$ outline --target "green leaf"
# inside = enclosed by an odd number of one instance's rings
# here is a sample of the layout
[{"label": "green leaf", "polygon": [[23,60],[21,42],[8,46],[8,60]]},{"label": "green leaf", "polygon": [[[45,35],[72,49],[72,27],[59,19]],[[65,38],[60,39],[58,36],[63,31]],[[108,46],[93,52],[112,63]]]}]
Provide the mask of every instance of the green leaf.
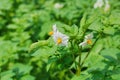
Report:
[{"label": "green leaf", "polygon": [[119,80],[120,78],[120,68],[116,68],[118,69],[114,69],[111,74],[112,79],[115,80]]},{"label": "green leaf", "polygon": [[[75,76],[70,80],[86,80],[92,75],[88,74],[86,75],[87,74],[83,75],[85,74],[81,74],[80,76]],[[90,78],[89,80],[91,80]]]},{"label": "green leaf", "polygon": [[9,29],[13,29],[13,30],[18,28],[18,25],[14,24],[10,24],[6,27]]},{"label": "green leaf", "polygon": [[14,73],[25,74],[30,73],[30,72],[32,68],[32,66],[26,65],[19,63],[17,63],[12,66],[10,66],[10,69],[13,70]]},{"label": "green leaf", "polygon": [[80,27],[82,27],[86,24],[86,20],[87,14],[85,13],[82,18],[80,22]]},{"label": "green leaf", "polygon": [[46,67],[46,69],[48,72],[51,66],[51,63],[49,63]]},{"label": "green leaf", "polygon": [[39,34],[39,35],[41,39],[44,39],[45,36],[48,35],[49,32],[53,30],[52,29],[53,23],[49,21],[45,23],[41,26],[41,30]]},{"label": "green leaf", "polygon": [[19,80],[35,80],[35,77],[34,77],[30,75],[26,75],[24,76]]},{"label": "green leaf", "polygon": [[120,17],[120,13],[116,12],[114,12],[110,15],[109,19],[109,23],[113,25],[113,24],[117,24],[120,25],[120,19],[119,15]]},{"label": "green leaf", "polygon": [[54,54],[57,48],[55,47],[50,48],[48,47],[42,47],[40,48],[33,53],[32,52],[32,56],[41,57],[39,56],[44,57],[48,57],[53,54]]},{"label": "green leaf", "polygon": [[12,70],[8,70],[10,71],[7,71],[0,73],[0,76],[1,80],[7,80],[5,79],[9,80],[12,80],[12,78],[15,74]]},{"label": "green leaf", "polygon": [[113,42],[115,47],[116,47],[120,46],[120,35],[119,34],[114,36],[113,37]]},{"label": "green leaf", "polygon": [[101,22],[98,20],[94,21],[88,28],[88,29],[96,31],[98,31],[98,32],[102,30],[103,26]]},{"label": "green leaf", "polygon": [[105,27],[103,31],[106,35],[107,34],[113,35],[115,33],[115,29],[112,27]]},{"label": "green leaf", "polygon": [[95,54],[91,53],[91,56],[90,54],[85,63],[85,65],[89,66],[88,67],[88,71],[93,71],[98,69],[101,70],[105,68],[106,64],[103,62],[104,58],[105,57],[100,56],[99,54]]},{"label": "green leaf", "polygon": [[100,52],[103,48],[104,44],[103,45],[103,40],[102,39],[98,39],[93,48],[91,51],[92,54],[99,54]]},{"label": "green leaf", "polygon": [[30,52],[36,50],[41,47],[44,46],[48,45],[49,41],[47,40],[42,40],[37,42],[36,42],[31,45],[29,51]]},{"label": "green leaf", "polygon": [[79,35],[82,36],[84,35],[82,34],[84,34],[88,24],[86,24],[86,20],[87,14],[85,13],[82,18],[80,22]]},{"label": "green leaf", "polygon": [[11,9],[13,1],[9,0],[3,0],[1,1],[0,2],[0,9],[5,10],[3,9],[7,10]]},{"label": "green leaf", "polygon": [[114,43],[114,41],[112,37],[110,36],[105,36],[107,37],[103,39],[104,48],[108,48],[113,47]]},{"label": "green leaf", "polygon": [[113,75],[111,76],[113,80],[120,80],[120,74],[115,74],[117,75]]},{"label": "green leaf", "polygon": [[116,62],[117,58],[117,54],[119,54],[120,52],[120,50],[116,48],[110,48],[102,50],[100,54],[109,60],[112,61]]},{"label": "green leaf", "polygon": [[72,34],[70,35],[76,36],[78,33],[78,27],[75,25],[74,24],[71,28]]}]

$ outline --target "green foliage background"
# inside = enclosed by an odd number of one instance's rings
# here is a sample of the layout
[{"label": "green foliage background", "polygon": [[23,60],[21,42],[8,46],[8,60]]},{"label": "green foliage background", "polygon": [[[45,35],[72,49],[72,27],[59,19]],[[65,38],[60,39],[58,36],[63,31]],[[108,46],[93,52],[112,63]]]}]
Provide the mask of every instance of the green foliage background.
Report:
[{"label": "green foliage background", "polygon": [[[120,1],[118,0],[109,0],[110,2],[111,7],[110,12],[106,13],[103,12],[103,9],[94,9],[93,6],[96,0],[0,0],[0,80],[120,80]],[[53,54],[55,51],[56,47],[51,48],[46,46],[38,49],[32,52],[29,52],[31,44],[37,42],[37,40],[39,44],[44,45],[44,40],[48,40],[49,38],[48,32],[52,30],[52,25],[57,23],[58,27],[63,27],[70,28],[70,30],[73,30],[71,34],[69,34],[73,36],[77,34],[76,32],[77,28],[75,29],[71,28],[71,26],[75,26],[75,25],[79,28],[83,26],[83,25],[87,25],[88,27],[87,32],[94,31],[95,33],[95,39],[97,38],[97,34],[100,33],[102,34],[102,38],[98,39],[85,63],[80,76],[76,76],[73,69],[72,64],[72,58],[69,56],[65,55],[60,59],[63,61],[59,61],[57,57],[56,56],[53,58],[48,60],[49,56]],[[60,3],[64,5],[63,8],[59,9],[54,8],[55,3]],[[89,50],[85,49],[83,51],[83,57],[88,51]],[[63,54],[66,53],[64,49],[62,53],[60,49],[59,52]],[[39,42],[38,40],[40,40],[40,43]],[[67,70],[70,69],[72,70]]]}]

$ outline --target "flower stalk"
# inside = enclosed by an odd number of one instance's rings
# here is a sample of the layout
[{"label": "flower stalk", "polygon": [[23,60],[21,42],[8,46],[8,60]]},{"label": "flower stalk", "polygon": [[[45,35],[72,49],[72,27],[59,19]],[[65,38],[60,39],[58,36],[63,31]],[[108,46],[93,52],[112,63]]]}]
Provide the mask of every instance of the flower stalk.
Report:
[{"label": "flower stalk", "polygon": [[94,46],[99,39],[100,38],[100,34],[93,44],[90,50],[85,57],[81,63],[81,67],[82,67],[85,61],[90,54]]}]

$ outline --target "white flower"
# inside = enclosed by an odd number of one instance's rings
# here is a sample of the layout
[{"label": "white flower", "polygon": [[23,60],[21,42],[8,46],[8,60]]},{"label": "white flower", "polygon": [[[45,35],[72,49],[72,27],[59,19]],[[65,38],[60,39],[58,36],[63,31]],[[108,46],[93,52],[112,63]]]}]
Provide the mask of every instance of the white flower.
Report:
[{"label": "white flower", "polygon": [[93,42],[91,41],[93,37],[93,33],[90,34],[86,35],[84,41],[79,44],[79,46],[82,46],[83,47],[87,45],[87,44],[91,44]]},{"label": "white flower", "polygon": [[63,8],[64,5],[59,3],[55,3],[54,6],[54,8],[58,9]]},{"label": "white flower", "polygon": [[109,11],[110,7],[108,0],[105,0],[105,6],[104,10],[105,12]]},{"label": "white flower", "polygon": [[69,38],[68,36],[62,33],[57,30],[56,24],[54,25],[53,26],[53,31],[49,33],[53,33],[52,34],[53,39],[57,45],[67,46]]},{"label": "white flower", "polygon": [[94,3],[94,8],[101,8],[102,7],[104,3],[103,0],[97,0],[95,4]]}]

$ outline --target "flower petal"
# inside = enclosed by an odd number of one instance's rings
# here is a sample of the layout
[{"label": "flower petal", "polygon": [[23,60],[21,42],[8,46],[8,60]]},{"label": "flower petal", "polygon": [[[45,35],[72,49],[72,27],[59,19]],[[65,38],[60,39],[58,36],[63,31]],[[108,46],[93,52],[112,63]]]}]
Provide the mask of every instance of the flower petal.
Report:
[{"label": "flower petal", "polygon": [[58,9],[63,8],[64,5],[59,3],[55,3],[54,6],[54,8]]},{"label": "flower petal", "polygon": [[84,47],[85,45],[86,47],[87,43],[86,41],[82,42],[78,45]]},{"label": "flower petal", "polygon": [[105,6],[104,10],[105,12],[109,11],[110,7],[108,0],[105,0]]},{"label": "flower petal", "polygon": [[85,40],[92,39],[93,37],[93,33],[91,33],[85,36]]},{"label": "flower petal", "polygon": [[55,23],[53,26],[53,31],[54,33],[58,31]]},{"label": "flower petal", "polygon": [[97,0],[95,4],[94,3],[94,8],[99,8],[97,7],[101,8],[102,7],[104,3],[103,4],[103,0]]}]

